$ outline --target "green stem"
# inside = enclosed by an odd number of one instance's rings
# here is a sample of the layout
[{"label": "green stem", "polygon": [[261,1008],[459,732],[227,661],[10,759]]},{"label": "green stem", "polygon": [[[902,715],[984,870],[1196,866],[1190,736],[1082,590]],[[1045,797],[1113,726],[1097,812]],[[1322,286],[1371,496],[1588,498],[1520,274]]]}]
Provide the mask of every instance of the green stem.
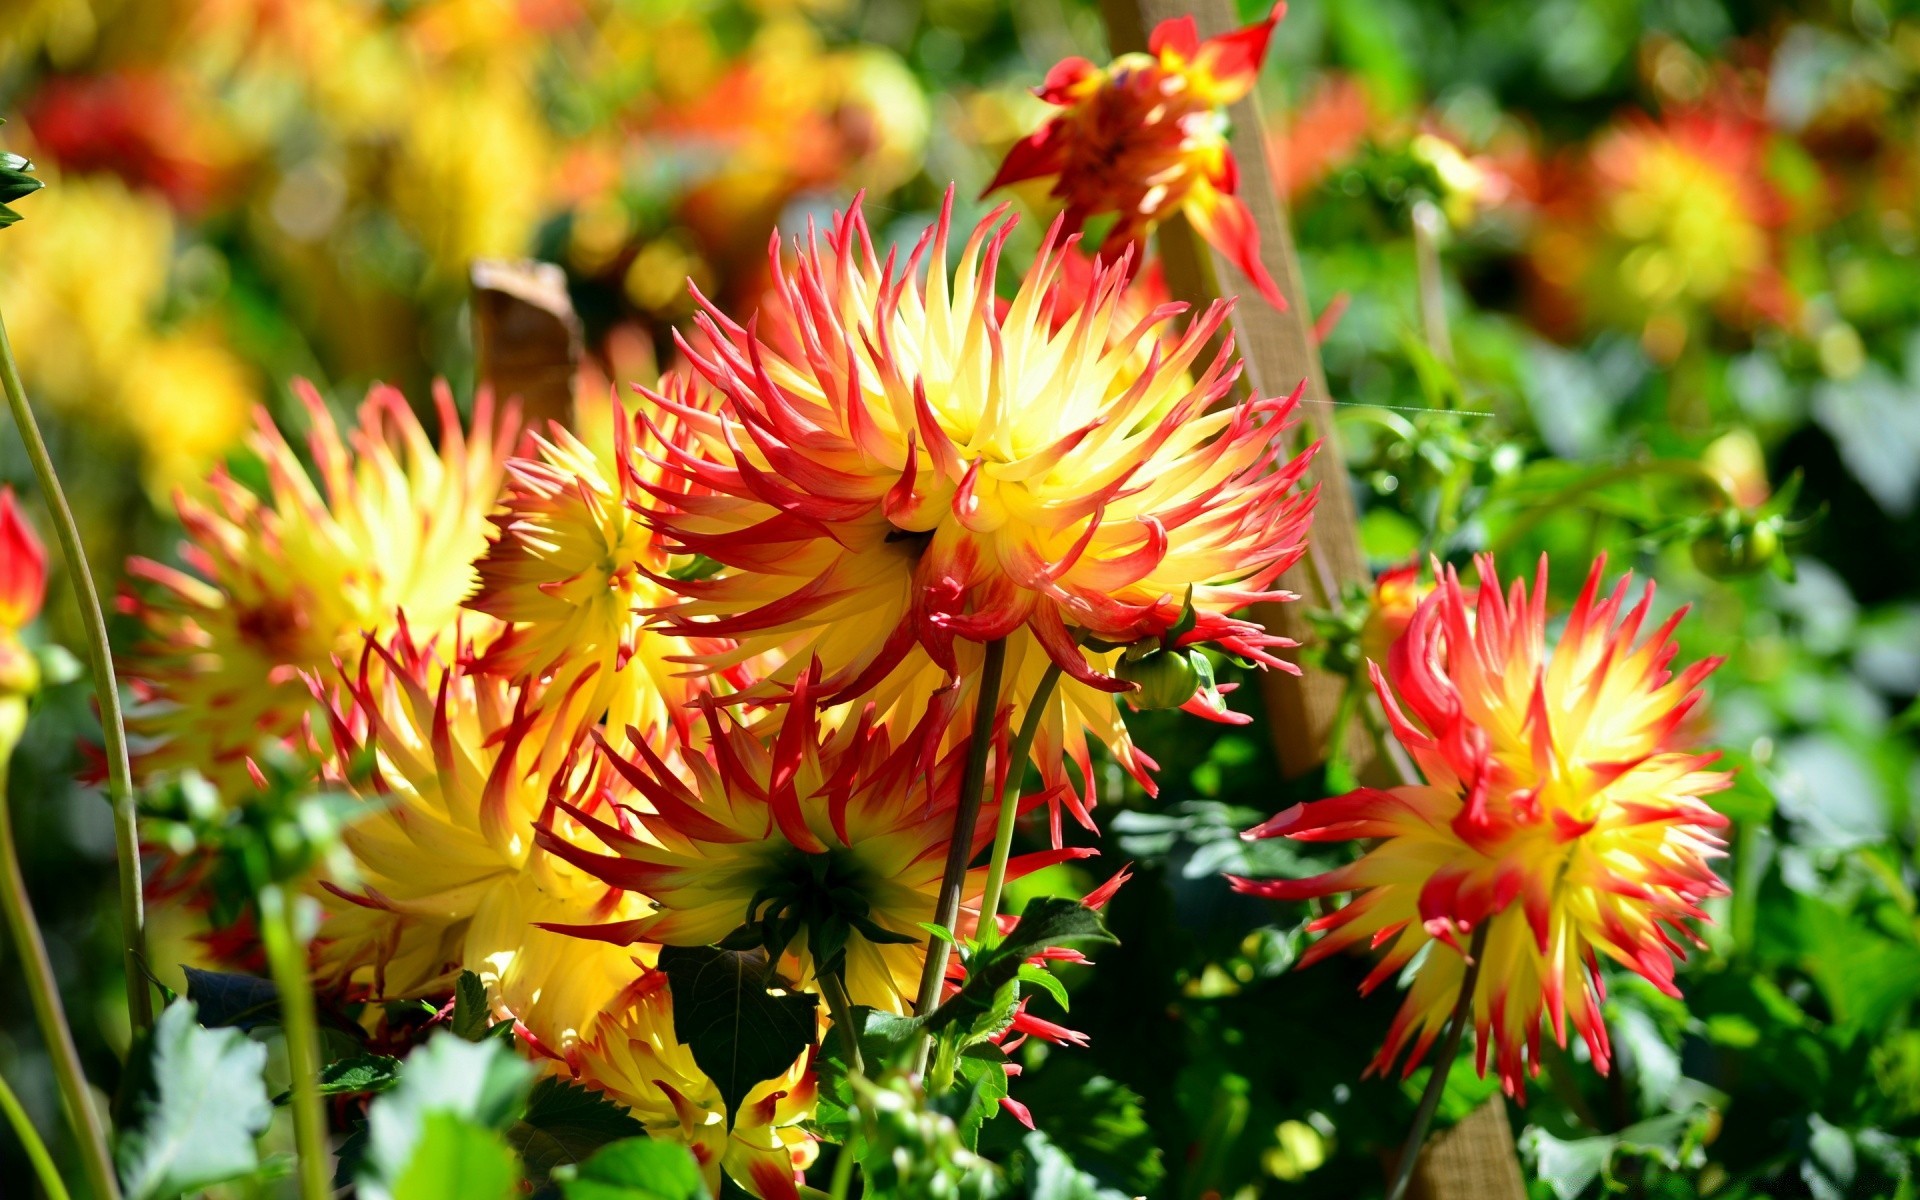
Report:
[{"label": "green stem", "polygon": [[298,935],[288,894],[280,883],[259,888],[258,901],[261,932],[270,969],[278,990],[291,1080],[292,1106],[301,1200],[328,1200],[332,1192],[326,1117],[322,1097],[318,1089],[319,1048],[315,1002],[302,939]]},{"label": "green stem", "polygon": [[151,992],[147,982],[144,909],[137,818],[123,714],[105,618],[73,514],[29,404],[3,322],[0,322],[0,380],[49,512],[75,594],[87,640],[88,659],[100,714],[114,824],[126,989],[131,1023],[136,1035],[151,1025],[153,1017]]},{"label": "green stem", "polygon": [[1459,997],[1444,1035],[1399,1160],[1393,1180],[1386,1194],[1386,1200],[1401,1200],[1410,1181],[1452,1066],[1460,1047],[1469,1015],[1490,926],[1490,921],[1483,921],[1472,936]]},{"label": "green stem", "polygon": [[1554,496],[1530,508],[1510,525],[1490,549],[1496,557],[1511,549],[1516,543],[1551,514],[1606,486],[1625,480],[1663,474],[1671,475],[1703,484],[1728,505],[1738,505],[1726,480],[1696,461],[1685,459],[1654,459],[1624,464],[1589,477],[1563,490]]},{"label": "green stem", "polygon": [[995,919],[998,915],[1028,758],[1040,724],[1062,672],[1060,664],[1050,662],[1028,703],[1027,711],[1009,752],[996,830],[978,922],[978,937],[984,941],[995,936]]},{"label": "green stem", "polygon": [[855,1160],[850,1138],[849,1143],[840,1147],[836,1158],[830,1186],[830,1200],[846,1200],[849,1194]]},{"label": "green stem", "polygon": [[[987,776],[987,766],[1005,661],[1005,642],[997,639],[985,645],[969,747],[940,891],[937,897],[933,923],[955,934],[962,891],[973,854],[972,843]],[[930,934],[926,959],[918,992],[916,1012],[931,1013],[939,1001],[951,949],[948,940]],[[925,1070],[930,1041],[923,1037],[914,1055],[915,1074]]]},{"label": "green stem", "polygon": [[69,1200],[69,1194],[55,1167],[47,1148],[15,1094],[4,1079],[0,1076],[0,1107],[20,1141],[34,1169],[48,1200]]},{"label": "green stem", "polygon": [[844,959],[840,968],[822,973],[819,979],[820,987],[833,1023],[841,1036],[847,1056],[848,1070],[852,1075],[865,1075],[860,1044],[860,1032],[854,1025],[849,998],[842,977]]},{"label": "green stem", "polygon": [[1421,200],[1412,207],[1411,218],[1415,251],[1419,306],[1424,337],[1435,357],[1448,366],[1453,365],[1454,355],[1445,309],[1445,290],[1439,250],[1439,238],[1445,223],[1444,215],[1431,201]]},{"label": "green stem", "polygon": [[53,1063],[55,1077],[77,1140],[90,1189],[96,1197],[118,1200],[119,1194],[104,1124],[94,1104],[62,1002],[44,940],[36,920],[21,872],[7,798],[7,759],[0,756],[0,904],[15,944],[35,1015]]}]

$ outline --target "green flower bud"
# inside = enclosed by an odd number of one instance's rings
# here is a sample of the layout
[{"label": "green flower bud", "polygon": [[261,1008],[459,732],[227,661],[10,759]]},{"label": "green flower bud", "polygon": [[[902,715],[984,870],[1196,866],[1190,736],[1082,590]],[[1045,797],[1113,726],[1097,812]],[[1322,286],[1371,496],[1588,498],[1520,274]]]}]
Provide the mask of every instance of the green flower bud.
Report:
[{"label": "green flower bud", "polygon": [[1729,508],[1704,532],[1694,539],[1690,548],[1694,564],[1705,574],[1712,578],[1724,580],[1748,576],[1766,568],[1780,552],[1782,543],[1779,517],[1759,517]]},{"label": "green flower bud", "polygon": [[1200,677],[1187,651],[1155,649],[1139,657],[1123,656],[1115,671],[1116,677],[1139,688],[1127,697],[1135,708],[1145,710],[1178,708],[1192,698],[1200,684]]}]

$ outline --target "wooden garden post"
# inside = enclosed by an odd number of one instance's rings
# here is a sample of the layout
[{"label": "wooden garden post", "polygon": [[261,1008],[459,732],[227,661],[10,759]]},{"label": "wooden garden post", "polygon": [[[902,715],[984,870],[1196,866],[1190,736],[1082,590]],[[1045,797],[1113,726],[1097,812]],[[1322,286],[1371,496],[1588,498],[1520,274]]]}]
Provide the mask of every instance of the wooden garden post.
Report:
[{"label": "wooden garden post", "polygon": [[472,325],[479,383],[491,388],[498,400],[519,399],[527,428],[543,432],[550,420],[570,424],[574,378],[584,349],[581,326],[566,289],[564,273],[557,265],[532,261],[481,260],[474,263],[470,273]]},{"label": "wooden garden post", "polygon": [[[1273,172],[1256,92],[1231,107],[1231,147],[1239,169],[1239,191],[1258,229],[1263,262],[1289,304],[1284,314],[1262,301],[1224,258],[1215,252],[1178,216],[1162,224],[1158,247],[1173,296],[1202,308],[1221,294],[1223,278],[1245,293],[1231,321],[1251,387],[1261,396],[1284,395],[1304,379],[1302,418],[1311,436],[1323,443],[1307,479],[1321,488],[1310,536],[1309,555],[1280,581],[1303,601],[1271,607],[1260,616],[1268,627],[1304,643],[1313,636],[1305,614],[1313,608],[1337,609],[1348,584],[1370,585],[1371,575],[1360,540],[1356,511],[1283,201]],[[1428,1200],[1526,1200],[1503,1099],[1496,1096],[1466,1120],[1428,1140],[1413,1178],[1413,1194]],[[1305,775],[1323,766],[1345,679],[1309,667],[1299,677],[1269,670],[1261,682],[1280,767],[1289,778]],[[1201,38],[1227,33],[1241,24],[1232,0],[1101,0],[1113,53],[1146,50],[1147,32],[1160,22],[1193,13]],[[1348,750],[1357,775],[1386,783],[1415,778],[1397,744],[1381,747],[1357,720],[1350,726]]]}]

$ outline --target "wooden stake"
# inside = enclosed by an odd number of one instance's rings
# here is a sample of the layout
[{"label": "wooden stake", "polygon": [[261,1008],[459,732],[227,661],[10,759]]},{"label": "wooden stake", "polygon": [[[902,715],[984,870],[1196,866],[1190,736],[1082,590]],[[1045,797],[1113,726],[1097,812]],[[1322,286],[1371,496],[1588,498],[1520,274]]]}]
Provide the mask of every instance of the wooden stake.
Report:
[{"label": "wooden stake", "polygon": [[557,265],[532,261],[479,260],[474,263],[470,272],[473,330],[480,383],[490,387],[499,400],[519,399],[528,429],[544,432],[549,421],[571,423],[573,379],[582,355],[583,341],[581,326],[566,289],[564,274]]}]

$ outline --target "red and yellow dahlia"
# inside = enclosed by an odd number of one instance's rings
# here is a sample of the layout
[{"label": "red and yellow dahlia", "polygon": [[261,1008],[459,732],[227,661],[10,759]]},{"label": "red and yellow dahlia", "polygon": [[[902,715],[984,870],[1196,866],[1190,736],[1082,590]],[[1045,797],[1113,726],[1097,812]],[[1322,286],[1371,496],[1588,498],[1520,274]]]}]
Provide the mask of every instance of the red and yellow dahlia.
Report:
[{"label": "red and yellow dahlia", "polygon": [[588,835],[549,809],[555,796],[571,797],[570,812],[606,811],[616,785],[601,765],[574,753],[580,744],[554,728],[569,699],[536,684],[518,685],[444,661],[433,645],[413,642],[403,631],[387,644],[370,641],[356,671],[341,671],[331,692],[316,684],[328,703],[333,745],[322,772],[332,783],[366,797],[368,810],[349,823],[342,838],[356,868],[352,878],[318,881],[326,914],[316,947],[316,975],[324,985],[374,1000],[444,996],[459,970],[472,970],[486,982],[497,1017],[519,1021],[535,1047],[566,1057],[583,1030],[636,974],[633,951],[584,943],[539,928],[539,923],[633,918],[647,910],[642,898],[615,890],[534,845],[536,822],[557,822],[581,841]]},{"label": "red and yellow dahlia", "polygon": [[676,633],[734,638],[740,648],[714,666],[761,654],[785,659],[762,688],[791,685],[806,663],[821,661],[828,703],[866,696],[889,718],[911,720],[954,678],[972,687],[984,643],[1007,640],[1012,695],[1029,696],[1049,661],[1066,672],[1035,756],[1055,786],[1064,780],[1059,754],[1082,759],[1089,730],[1140,776],[1147,765],[1127,741],[1111,694],[1131,690],[1110,673],[1115,650],[1097,654],[1080,643],[1132,644],[1171,634],[1189,596],[1198,620],[1178,640],[1213,644],[1269,666],[1291,669],[1271,652],[1290,643],[1231,613],[1257,601],[1288,598],[1271,584],[1301,554],[1314,496],[1297,486],[1308,456],[1283,456],[1292,399],[1229,399],[1239,369],[1230,345],[1208,352],[1229,307],[1218,303],[1181,330],[1179,305],[1162,305],[1125,325],[1126,264],[1098,264],[1081,291],[1060,283],[1063,258],[1074,242],[1053,229],[1009,302],[994,295],[999,255],[1014,222],[996,213],[974,231],[951,274],[946,267],[950,204],[903,264],[878,258],[858,207],[837,218],[826,245],[810,236],[790,269],[773,253],[777,303],[747,329],[708,304],[688,357],[715,394],[704,396],[678,380],[649,398],[684,427],[649,449],[682,484],[658,496],[656,520],[678,550],[703,555],[725,569],[678,585],[686,601],[659,616]]},{"label": "red and yellow dahlia", "polygon": [[[361,407],[358,424],[344,440],[316,390],[303,382],[295,384],[312,422],[310,445],[320,489],[262,410],[250,446],[263,462],[269,488],[260,496],[221,469],[210,480],[205,500],[182,494],[176,502],[186,533],[183,570],[139,557],[128,562],[128,574],[148,587],[122,598],[122,609],[142,621],[147,635],[125,666],[142,703],[129,724],[146,743],[136,762],[142,773],[192,767],[237,794],[249,789],[245,761],[262,740],[291,738],[313,707],[302,673],[325,670],[337,655],[357,661],[362,633],[389,634],[403,621],[419,636],[452,630],[475,579],[472,561],[485,549],[486,520],[501,485],[503,460],[518,424],[511,409],[498,417],[485,395],[477,401],[471,434],[464,433],[446,388],[435,391],[443,432],[437,449],[396,390],[376,387]],[[485,622],[469,615],[468,632]]]},{"label": "red and yellow dahlia", "polygon": [[635,980],[596,1022],[577,1053],[579,1079],[626,1106],[652,1137],[686,1143],[703,1169],[711,1195],[721,1195],[721,1172],[760,1200],[799,1200],[795,1171],[811,1161],[816,1147],[801,1125],[813,1117],[817,1099],[816,1080],[810,1068],[811,1049],[800,1054],[785,1073],[758,1084],[734,1111],[730,1127],[725,1100],[716,1084],[697,1065],[689,1048],[680,1042],[675,1031],[671,998],[664,972],[648,971]]},{"label": "red and yellow dahlia", "polygon": [[660,582],[671,566],[662,536],[644,524],[635,508],[637,472],[648,471],[656,491],[665,483],[650,463],[631,454],[632,419],[615,404],[611,408],[612,441],[602,453],[558,425],[547,438],[534,437],[539,456],[510,458],[495,539],[476,565],[481,585],[467,606],[507,623],[507,629],[478,661],[481,671],[547,679],[550,687],[573,696],[578,708],[561,726],[572,731],[605,719],[610,728],[660,729],[686,718],[688,702],[701,688],[679,661],[696,652],[721,650],[721,643],[685,639],[643,628],[640,613],[670,603],[672,596]]},{"label": "red and yellow dahlia", "polygon": [[1273,29],[1286,9],[1281,2],[1264,21],[1202,41],[1192,15],[1162,22],[1151,34],[1148,52],[1123,54],[1103,69],[1078,56],[1057,63],[1034,94],[1062,111],[1013,147],[986,191],[1032,179],[1054,177],[1051,195],[1064,204],[1066,229],[1077,232],[1089,218],[1111,212],[1117,217],[1102,246],[1109,257],[1130,246],[1144,261],[1145,239],[1166,216],[1181,212],[1204,239],[1237,265],[1269,303],[1284,309],[1285,300],[1260,259],[1258,229],[1237,191],[1238,168],[1228,143],[1226,109],[1253,89]]},{"label": "red and yellow dahlia", "polygon": [[[614,942],[698,946],[720,942],[744,927],[756,927],[780,956],[784,975],[814,989],[821,970],[841,967],[850,1003],[895,1013],[907,1012],[916,994],[926,951],[923,924],[933,921],[965,765],[966,745],[942,752],[939,741],[952,713],[950,702],[941,702],[906,736],[873,719],[873,708],[832,730],[820,725],[814,703],[817,667],[801,678],[777,737],[768,745],[716,704],[708,704],[709,734],[704,751],[681,747],[684,772],[675,772],[641,738],[631,739],[627,758],[602,741],[604,756],[653,811],[622,810],[630,829],[560,800],[556,807],[614,852],[598,853],[550,826],[539,832],[539,845],[612,886],[644,895],[658,911],[625,921],[573,927],[568,932]],[[1013,859],[1009,877],[1087,852],[1057,849]],[[991,842],[999,806],[987,804],[973,834],[975,855]],[[986,879],[984,867],[970,874],[962,905],[977,899]]]},{"label": "red and yellow dahlia", "polygon": [[1538,1072],[1542,1010],[1563,1046],[1568,1015],[1603,1073],[1612,1057],[1600,1009],[1602,956],[1675,995],[1674,968],[1688,920],[1706,917],[1698,903],[1725,890],[1711,869],[1726,821],[1702,799],[1731,782],[1708,755],[1689,749],[1682,726],[1701,699],[1701,682],[1719,663],[1708,659],[1673,673],[1677,613],[1641,639],[1652,606],[1652,586],[1628,609],[1629,576],[1602,598],[1603,560],[1596,564],[1551,656],[1547,644],[1545,561],[1530,593],[1520,581],[1503,597],[1490,559],[1482,559],[1479,589],[1468,594],[1451,570],[1420,607],[1374,680],[1393,728],[1429,782],[1385,791],[1370,789],[1289,809],[1245,835],[1319,841],[1378,839],[1354,864],[1303,880],[1233,880],[1239,890],[1289,900],[1356,892],[1344,907],[1309,924],[1326,935],[1302,956],[1302,966],[1359,944],[1382,952],[1362,991],[1391,979],[1423,950],[1428,951],[1372,1069],[1387,1071],[1406,1049],[1409,1073],[1445,1027],[1463,981],[1467,934],[1485,927],[1484,959],[1471,1004],[1481,1072],[1492,1060],[1508,1093],[1523,1096],[1525,1075]]}]

